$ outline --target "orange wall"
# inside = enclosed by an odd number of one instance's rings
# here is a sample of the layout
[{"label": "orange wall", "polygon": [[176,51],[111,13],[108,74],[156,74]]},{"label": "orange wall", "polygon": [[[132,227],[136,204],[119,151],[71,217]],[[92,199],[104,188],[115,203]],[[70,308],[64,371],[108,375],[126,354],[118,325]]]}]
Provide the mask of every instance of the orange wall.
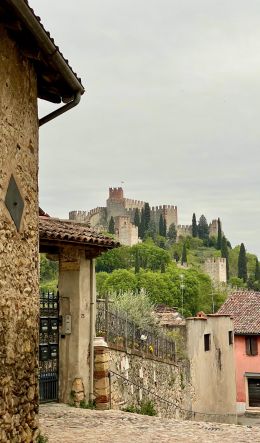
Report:
[{"label": "orange wall", "polygon": [[251,372],[260,373],[260,337],[258,337],[258,355],[252,356],[248,356],[246,353],[245,336],[241,336],[235,335],[235,341],[234,339],[235,348],[236,370],[237,399],[237,402],[246,402],[246,381],[244,376],[245,372]]}]

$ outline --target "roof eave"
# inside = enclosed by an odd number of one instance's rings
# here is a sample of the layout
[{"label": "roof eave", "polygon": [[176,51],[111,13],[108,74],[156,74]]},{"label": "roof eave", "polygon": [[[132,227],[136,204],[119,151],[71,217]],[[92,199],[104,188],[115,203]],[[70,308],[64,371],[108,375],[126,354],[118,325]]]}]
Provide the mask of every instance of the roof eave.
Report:
[{"label": "roof eave", "polygon": [[[24,23],[28,30],[32,33],[40,48],[48,59],[50,60],[50,65],[57,70],[71,91],[71,97],[77,92],[84,93],[84,88],[81,83],[59,51],[57,47],[52,40],[30,8],[28,4],[23,0],[8,0],[8,2],[15,12],[17,16]],[[62,97],[62,100],[66,102],[69,97]]]}]

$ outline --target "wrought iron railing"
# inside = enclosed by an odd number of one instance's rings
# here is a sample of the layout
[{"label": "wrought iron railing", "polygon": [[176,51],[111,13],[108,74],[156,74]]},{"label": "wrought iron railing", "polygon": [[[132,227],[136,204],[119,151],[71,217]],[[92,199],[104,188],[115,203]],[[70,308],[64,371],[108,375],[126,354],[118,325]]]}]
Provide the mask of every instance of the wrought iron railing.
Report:
[{"label": "wrought iron railing", "polygon": [[135,351],[151,357],[153,356],[162,360],[175,361],[175,342],[171,340],[163,334],[158,331],[150,329],[143,329],[139,327],[122,312],[114,311],[103,302],[97,302],[96,333],[97,336],[102,336],[105,338],[109,345],[118,349],[129,350]]}]

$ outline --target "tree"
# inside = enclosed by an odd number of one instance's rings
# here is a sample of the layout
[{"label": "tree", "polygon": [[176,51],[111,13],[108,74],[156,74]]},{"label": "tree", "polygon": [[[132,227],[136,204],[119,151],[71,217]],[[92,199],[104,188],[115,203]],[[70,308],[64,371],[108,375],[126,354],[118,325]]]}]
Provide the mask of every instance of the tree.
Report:
[{"label": "tree", "polygon": [[217,222],[218,224],[217,240],[217,249],[220,250],[221,250],[222,236],[222,232],[220,219],[219,217]]},{"label": "tree", "polygon": [[186,242],[184,242],[182,250],[181,264],[184,265],[182,264],[187,263],[187,255]]},{"label": "tree", "polygon": [[178,262],[180,259],[180,257],[177,251],[175,251],[173,255],[174,260],[178,263]]},{"label": "tree", "polygon": [[139,227],[138,234],[141,239],[144,239],[145,233],[145,223],[144,214],[144,210],[142,207],[141,214],[141,219]]},{"label": "tree", "polygon": [[167,237],[172,241],[170,242],[174,243],[176,242],[177,234],[176,228],[174,223],[171,223],[170,227],[169,225],[169,229],[167,235]]},{"label": "tree", "polygon": [[245,283],[247,280],[247,261],[245,247],[243,243],[241,243],[238,260],[238,278],[242,278]]},{"label": "tree", "polygon": [[144,220],[144,232],[145,230],[144,234],[148,230],[150,222],[150,208],[149,203],[145,203],[144,208],[143,214]]},{"label": "tree", "polygon": [[200,239],[208,241],[209,237],[209,227],[205,216],[203,215],[202,214],[199,220],[198,227],[198,236]]},{"label": "tree", "polygon": [[151,220],[149,223],[148,228],[145,232],[145,238],[151,237],[154,241],[155,239],[157,234],[155,222]]},{"label": "tree", "polygon": [[255,281],[260,281],[260,271],[258,258],[256,256],[255,269]]},{"label": "tree", "polygon": [[137,208],[135,209],[134,218],[134,225],[138,227],[139,229],[140,223],[140,218],[139,209]]},{"label": "tree", "polygon": [[111,234],[115,234],[115,224],[113,216],[111,216],[109,223],[108,232]]},{"label": "tree", "polygon": [[192,237],[197,237],[198,235],[198,228],[197,224],[196,217],[195,213],[193,213],[192,220]]},{"label": "tree", "polygon": [[140,264],[139,253],[138,249],[136,249],[135,254],[135,274],[139,272],[140,270]]},{"label": "tree", "polygon": [[226,240],[225,236],[223,236],[221,242],[221,257],[226,259],[226,268],[227,282],[229,279],[229,253],[227,244],[227,240]]},{"label": "tree", "polygon": [[159,235],[165,237],[166,237],[167,228],[166,223],[166,221],[162,214],[160,214],[159,225]]}]

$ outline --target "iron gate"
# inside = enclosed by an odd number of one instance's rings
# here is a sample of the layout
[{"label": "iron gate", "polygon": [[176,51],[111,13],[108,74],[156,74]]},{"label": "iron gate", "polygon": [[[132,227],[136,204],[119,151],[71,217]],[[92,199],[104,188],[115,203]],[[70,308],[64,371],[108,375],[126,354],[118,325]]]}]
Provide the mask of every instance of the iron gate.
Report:
[{"label": "iron gate", "polygon": [[57,291],[57,294],[53,293],[44,293],[40,294],[40,323],[39,327],[40,331],[39,360],[39,386],[40,402],[49,402],[58,400],[59,357],[59,296]]}]

